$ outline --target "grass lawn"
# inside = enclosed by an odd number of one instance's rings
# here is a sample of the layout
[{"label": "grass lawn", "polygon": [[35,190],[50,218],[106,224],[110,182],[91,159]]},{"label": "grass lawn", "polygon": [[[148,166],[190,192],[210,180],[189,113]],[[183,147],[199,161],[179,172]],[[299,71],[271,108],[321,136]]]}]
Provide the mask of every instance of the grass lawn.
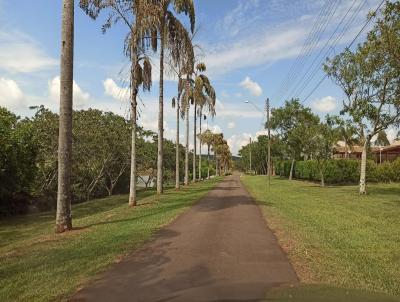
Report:
[{"label": "grass lawn", "polygon": [[269,190],[266,186],[266,178],[262,176],[243,176],[242,181],[251,193],[260,203],[269,224],[276,234],[283,248],[288,254],[302,282],[307,283],[323,283],[343,287],[385,293],[396,296],[400,296],[400,184],[372,184],[367,187],[369,195],[359,197],[357,187],[353,186],[329,187],[321,188],[316,184],[298,181],[289,181],[285,179],[273,178]]},{"label": "grass lawn", "polygon": [[116,196],[90,201],[73,207],[73,217],[74,231],[59,235],[54,234],[54,213],[38,214],[18,217],[0,222],[0,301],[44,301],[65,300],[81,286],[90,280],[93,276],[106,269],[110,265],[148,240],[159,228],[169,223],[187,208],[213,188],[220,178],[195,184],[178,192],[174,190],[167,190],[165,195],[158,197],[152,192],[142,192],[138,193],[139,201],[139,206],[135,208],[128,208],[127,202],[128,196]]}]

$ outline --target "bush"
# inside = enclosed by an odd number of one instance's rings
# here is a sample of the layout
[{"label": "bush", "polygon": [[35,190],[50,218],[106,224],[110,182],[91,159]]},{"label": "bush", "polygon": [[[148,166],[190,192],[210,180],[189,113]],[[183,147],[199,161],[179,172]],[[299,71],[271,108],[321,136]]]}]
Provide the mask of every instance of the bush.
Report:
[{"label": "bush", "polygon": [[[326,184],[356,184],[359,182],[360,174],[360,160],[339,159],[337,160],[330,160],[326,162],[325,172],[324,175]],[[367,181],[372,182],[400,182],[400,158],[399,158],[393,162],[386,162],[382,164],[378,164],[371,160],[367,160]],[[313,160],[306,161],[296,161],[294,168],[293,177],[299,179],[311,181],[320,181],[320,175],[317,161]],[[276,165],[277,174],[282,176],[289,177],[291,164],[291,160],[278,162]]]}]

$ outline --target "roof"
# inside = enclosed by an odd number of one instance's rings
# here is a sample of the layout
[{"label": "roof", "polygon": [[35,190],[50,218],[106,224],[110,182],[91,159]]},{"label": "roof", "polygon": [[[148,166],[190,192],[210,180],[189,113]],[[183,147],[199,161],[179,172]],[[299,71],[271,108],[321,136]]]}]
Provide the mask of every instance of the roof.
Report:
[{"label": "roof", "polygon": [[[370,150],[374,153],[391,151],[395,150],[399,150],[400,152],[400,141],[395,141],[394,143],[388,146],[381,146],[383,147],[375,146],[371,146]],[[347,149],[348,150],[352,153],[362,153],[363,147],[358,145],[354,145]],[[341,144],[337,144],[334,148],[337,154],[338,153],[346,153],[346,149],[345,147],[340,145]]]}]

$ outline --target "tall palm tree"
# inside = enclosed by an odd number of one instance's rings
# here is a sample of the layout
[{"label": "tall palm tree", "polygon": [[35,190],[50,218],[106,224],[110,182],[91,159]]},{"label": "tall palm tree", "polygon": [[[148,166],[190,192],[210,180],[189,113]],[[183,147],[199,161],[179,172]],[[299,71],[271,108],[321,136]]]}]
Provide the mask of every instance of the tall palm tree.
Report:
[{"label": "tall palm tree", "polygon": [[55,232],[61,233],[72,229],[71,204],[71,189],[70,182],[72,161],[71,163],[72,143],[72,118],[73,96],[73,74],[74,22],[74,0],[63,0],[62,26],[61,60],[60,85],[60,107],[59,130],[58,165],[58,181],[56,223]]},{"label": "tall palm tree", "polygon": [[[213,141],[213,134],[210,130],[206,130],[205,132],[200,134],[199,136],[200,144],[204,144],[207,145],[207,179],[210,179],[210,148]],[[201,154],[200,155],[201,157]]]},{"label": "tall palm tree", "polygon": [[[203,108],[207,110],[207,111],[212,117],[215,116],[215,108],[216,96],[215,91],[209,80],[207,76],[203,74],[206,70],[206,65],[203,63],[197,63],[194,74],[194,79],[191,78],[191,75],[188,76],[185,87],[187,99],[190,97],[191,102],[194,106],[193,141],[194,145],[193,158],[193,182],[197,181],[196,180],[196,165],[197,137],[197,117],[200,116],[200,128],[201,126],[201,119],[203,115]],[[186,106],[188,106],[186,114],[187,126],[187,133],[188,131],[189,103],[188,101]],[[201,172],[199,172],[200,177],[201,179]],[[188,138],[188,132],[187,135]]]},{"label": "tall palm tree", "polygon": [[218,134],[213,134],[212,143],[212,148],[213,146],[215,164],[216,172],[215,172],[217,177],[219,174],[219,165],[220,167],[219,160],[219,151],[220,147],[219,146],[223,144],[224,141],[222,133],[216,133]]},{"label": "tall palm tree", "polygon": [[[164,132],[163,125],[164,119],[163,108],[164,64],[165,48],[172,46],[171,41],[179,42],[174,33],[179,32],[175,30],[178,27],[184,28],[180,21],[176,18],[170,8],[171,5],[177,14],[183,13],[189,16],[189,18],[192,33],[194,31],[195,23],[195,12],[193,0],[159,0],[157,2],[159,9],[159,24],[160,46],[160,70],[159,93],[159,104],[158,127],[158,147],[157,170],[157,194],[163,194],[163,136]],[[179,53],[175,53],[174,55],[179,55]]]},{"label": "tall palm tree", "polygon": [[[195,117],[194,118],[194,148],[196,151],[196,142],[197,138],[196,131],[196,114],[200,117],[199,120],[199,125],[200,137],[202,132],[201,125],[203,114],[204,108],[211,117],[215,117],[215,111],[216,97],[215,90],[211,84],[209,78],[202,73],[206,71],[206,67],[204,63],[200,63],[196,65],[196,70],[201,74],[197,74],[195,81],[194,94]],[[201,181],[201,143],[200,141],[199,160],[199,178]],[[195,155],[194,160],[193,166],[195,171],[196,162],[195,161]],[[198,106],[198,110],[196,111],[196,106]],[[195,175],[194,180],[195,182]]]},{"label": "tall palm tree", "polygon": [[178,78],[178,86],[177,97],[172,99],[172,107],[176,109],[176,156],[175,189],[180,189],[180,173],[179,156],[180,154],[179,149],[180,143],[179,130],[179,121],[180,117],[184,117],[186,110],[186,98],[182,97],[186,81],[182,76],[193,73],[194,57],[194,48],[192,44],[192,39],[188,40],[188,34],[185,28],[177,26],[175,32],[171,32],[169,36],[176,37],[174,41],[170,41],[170,52],[173,56],[169,56],[169,60],[168,65]]},{"label": "tall palm tree", "polygon": [[[137,202],[136,199],[137,174],[136,167],[136,148],[137,126],[137,97],[140,86],[145,90],[149,91],[151,87],[151,66],[150,61],[146,54],[147,48],[151,47],[155,52],[157,48],[157,15],[158,7],[148,0],[132,0],[128,1],[110,0],[80,0],[80,7],[93,19],[97,19],[101,11],[105,9],[109,9],[109,14],[106,22],[102,27],[103,34],[117,21],[122,20],[129,29],[124,46],[124,53],[131,60],[130,81],[130,105],[132,130],[131,143],[131,162],[130,183],[129,206],[135,206]],[[145,43],[149,38],[151,43]]]}]

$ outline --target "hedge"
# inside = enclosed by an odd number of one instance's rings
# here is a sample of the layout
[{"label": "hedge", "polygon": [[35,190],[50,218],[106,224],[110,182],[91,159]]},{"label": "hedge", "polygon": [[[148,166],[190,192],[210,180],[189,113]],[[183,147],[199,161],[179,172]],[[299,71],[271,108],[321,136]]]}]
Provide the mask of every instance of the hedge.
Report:
[{"label": "hedge", "polygon": [[[360,174],[360,166],[361,162],[359,160],[340,159],[336,160],[331,160],[327,161],[324,175],[326,184],[356,184],[359,182]],[[367,182],[400,182],[400,157],[398,159],[392,162],[385,162],[381,164],[378,164],[371,160],[367,161]],[[293,178],[311,181],[320,181],[320,175],[317,161],[313,160],[306,161],[295,161]],[[276,162],[276,173],[282,176],[289,177],[291,165],[291,160]]]}]

